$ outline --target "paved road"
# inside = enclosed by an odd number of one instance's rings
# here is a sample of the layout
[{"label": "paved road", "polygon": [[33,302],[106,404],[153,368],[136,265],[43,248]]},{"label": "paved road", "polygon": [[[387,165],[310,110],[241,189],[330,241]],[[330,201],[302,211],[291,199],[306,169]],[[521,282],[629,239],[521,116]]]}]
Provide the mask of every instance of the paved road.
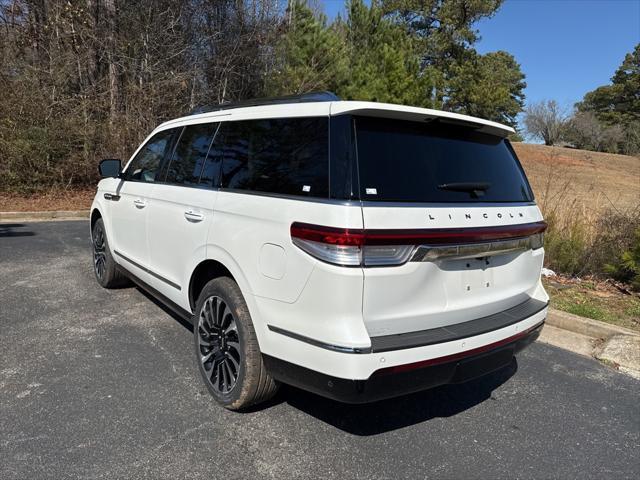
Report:
[{"label": "paved road", "polygon": [[586,358],[539,343],[522,353],[512,368],[463,386],[452,386],[367,406],[346,406],[291,388],[284,389],[270,405],[242,415],[218,408],[207,395],[192,362],[191,331],[135,288],[107,292],[96,285],[91,268],[86,221],[0,225],[0,479],[50,478],[320,478],[637,478],[640,473],[640,383]]}]

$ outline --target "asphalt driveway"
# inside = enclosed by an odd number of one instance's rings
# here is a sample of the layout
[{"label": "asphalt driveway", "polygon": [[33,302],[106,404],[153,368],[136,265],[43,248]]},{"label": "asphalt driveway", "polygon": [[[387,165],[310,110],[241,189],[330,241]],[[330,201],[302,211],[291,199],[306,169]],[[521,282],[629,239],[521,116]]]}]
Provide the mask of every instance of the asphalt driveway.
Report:
[{"label": "asphalt driveway", "polygon": [[87,221],[68,222],[0,224],[0,479],[53,478],[431,478],[637,478],[640,474],[640,382],[607,368],[590,359],[542,344],[534,344],[508,369],[464,385],[446,387],[372,405],[346,406],[291,388],[284,388],[273,402],[249,413],[233,413],[217,407],[206,392],[193,363],[190,330],[136,288],[108,291],[100,288],[92,276]]}]

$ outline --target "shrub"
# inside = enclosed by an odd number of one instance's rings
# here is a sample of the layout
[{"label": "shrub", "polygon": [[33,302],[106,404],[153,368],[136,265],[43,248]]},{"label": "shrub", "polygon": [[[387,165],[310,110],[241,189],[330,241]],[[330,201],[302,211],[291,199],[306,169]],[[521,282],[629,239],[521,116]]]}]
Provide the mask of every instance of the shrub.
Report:
[{"label": "shrub", "polygon": [[640,209],[621,211],[610,209],[597,213],[580,207],[575,203],[566,203],[554,201],[554,208],[545,209],[545,218],[549,226],[545,238],[546,266],[557,272],[573,276],[594,275],[600,277],[609,276],[627,283],[631,282],[633,288],[640,289]]},{"label": "shrub", "polygon": [[547,265],[554,271],[571,275],[580,275],[584,270],[584,259],[587,255],[588,245],[588,231],[583,217],[578,215],[564,218],[556,212],[550,212],[545,219],[548,224],[548,229],[545,235],[545,252]]},{"label": "shrub", "polygon": [[634,233],[634,240],[631,248],[623,252],[619,257],[615,263],[605,264],[605,271],[618,280],[628,283],[636,290],[640,290],[640,228],[637,228]]}]

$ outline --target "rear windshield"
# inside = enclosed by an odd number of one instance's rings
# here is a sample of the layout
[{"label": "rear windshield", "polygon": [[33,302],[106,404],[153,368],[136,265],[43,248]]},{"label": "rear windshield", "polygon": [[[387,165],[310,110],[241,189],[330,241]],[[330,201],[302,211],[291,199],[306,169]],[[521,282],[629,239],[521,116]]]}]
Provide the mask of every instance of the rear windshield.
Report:
[{"label": "rear windshield", "polygon": [[438,122],[424,123],[378,118],[355,117],[357,153],[362,200],[397,202],[527,202],[534,200],[531,191],[520,165],[505,139],[479,133],[468,127],[442,124]]}]

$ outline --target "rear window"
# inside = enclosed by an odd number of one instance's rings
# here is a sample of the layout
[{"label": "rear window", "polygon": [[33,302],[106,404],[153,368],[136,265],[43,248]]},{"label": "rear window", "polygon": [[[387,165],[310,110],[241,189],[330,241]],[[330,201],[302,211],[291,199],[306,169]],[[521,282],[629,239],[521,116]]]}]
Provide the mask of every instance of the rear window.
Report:
[{"label": "rear window", "polygon": [[355,117],[358,166],[360,179],[361,199],[372,201],[407,202],[528,202],[534,200],[529,185],[518,161],[507,142],[501,138],[480,133],[468,127],[441,124],[437,122],[425,123],[375,118]]}]

